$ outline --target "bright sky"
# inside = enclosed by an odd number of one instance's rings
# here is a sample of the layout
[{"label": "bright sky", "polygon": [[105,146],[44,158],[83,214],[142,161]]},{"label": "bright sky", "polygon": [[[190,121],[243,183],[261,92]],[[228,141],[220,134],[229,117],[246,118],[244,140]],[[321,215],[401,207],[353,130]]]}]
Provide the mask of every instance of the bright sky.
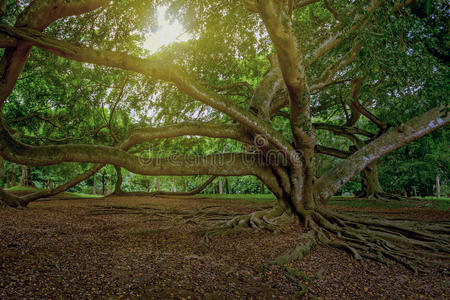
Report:
[{"label": "bright sky", "polygon": [[168,45],[174,42],[186,41],[190,39],[190,35],[185,33],[183,26],[176,20],[170,21],[166,16],[167,6],[162,6],[158,8],[157,13],[158,18],[157,21],[157,31],[150,33],[144,43],[144,47],[152,53],[157,52],[160,47]]}]

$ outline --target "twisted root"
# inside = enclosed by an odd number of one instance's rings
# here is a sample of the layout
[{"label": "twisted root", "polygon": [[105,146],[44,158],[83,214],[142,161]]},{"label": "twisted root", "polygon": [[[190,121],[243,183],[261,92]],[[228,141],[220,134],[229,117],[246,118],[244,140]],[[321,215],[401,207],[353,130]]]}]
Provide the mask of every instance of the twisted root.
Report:
[{"label": "twisted root", "polygon": [[237,216],[228,221],[218,224],[212,228],[204,232],[204,240],[209,241],[216,236],[240,231],[244,228],[251,228],[257,231],[263,230],[267,230],[274,233],[278,233],[282,231],[282,225],[295,220],[294,216],[286,210],[279,207],[272,208],[272,209],[257,211],[250,214]]},{"label": "twisted root", "polygon": [[300,237],[302,241],[288,253],[276,259],[275,263],[282,265],[306,256],[318,242],[326,245],[343,249],[350,253],[357,260],[368,258],[386,264],[390,264],[392,260],[402,264],[416,272],[426,272],[432,267],[440,266],[444,272],[450,263],[450,222],[423,223],[406,220],[393,220],[364,216],[345,214],[322,209],[317,209],[311,213],[311,219],[308,223],[310,231]]}]

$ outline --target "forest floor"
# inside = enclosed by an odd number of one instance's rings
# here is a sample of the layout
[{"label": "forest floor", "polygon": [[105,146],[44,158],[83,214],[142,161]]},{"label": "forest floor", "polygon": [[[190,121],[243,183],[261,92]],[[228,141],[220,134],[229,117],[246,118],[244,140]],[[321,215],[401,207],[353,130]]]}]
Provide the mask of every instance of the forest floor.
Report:
[{"label": "forest floor", "polygon": [[[292,248],[302,231],[298,224],[289,225],[284,232],[276,235],[265,231],[257,232],[248,230],[217,237],[209,243],[203,242],[201,231],[218,220],[205,221],[200,217],[208,215],[220,220],[220,212],[247,213],[272,206],[271,200],[238,199],[129,197],[111,197],[103,199],[53,200],[35,202],[25,209],[0,208],[0,299],[67,299],[120,298],[173,299],[295,299],[300,287],[285,276],[284,268],[266,264]],[[341,250],[318,246],[308,258],[288,265],[302,272],[301,281],[308,286],[307,298],[336,299],[444,299],[450,295],[450,277],[441,273],[416,274],[398,264],[385,265],[366,260],[360,263]],[[450,220],[450,210],[435,208],[426,201],[423,206],[384,207],[380,205],[356,205],[336,200],[332,205],[335,209],[429,221]]]}]

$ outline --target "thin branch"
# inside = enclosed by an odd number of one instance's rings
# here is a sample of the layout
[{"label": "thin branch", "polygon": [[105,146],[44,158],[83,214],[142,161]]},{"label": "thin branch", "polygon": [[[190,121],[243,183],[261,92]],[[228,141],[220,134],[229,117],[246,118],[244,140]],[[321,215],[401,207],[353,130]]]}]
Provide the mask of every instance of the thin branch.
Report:
[{"label": "thin branch", "polygon": [[338,21],[339,20],[338,15],[338,14],[331,6],[327,0],[324,0],[325,7],[333,16],[336,21]]},{"label": "thin branch", "polygon": [[335,125],[324,123],[315,123],[313,124],[316,129],[326,130],[331,131],[337,133],[343,133],[355,135],[361,135],[369,138],[373,138],[375,136],[374,134],[370,132],[356,127]]},{"label": "thin branch", "polygon": [[213,87],[214,89],[218,91],[222,91],[230,89],[237,87],[246,87],[252,96],[254,94],[254,90],[252,86],[247,82],[236,82],[234,83],[228,84],[223,86],[219,86]]},{"label": "thin branch", "polygon": [[61,129],[61,126],[57,125],[54,121],[49,118],[42,116],[38,114],[32,114],[26,116],[13,119],[8,122],[12,123],[16,123],[25,121],[30,119],[37,118],[48,123],[57,128]]},{"label": "thin branch", "polygon": [[296,0],[295,2],[294,0],[293,8],[296,9],[302,8],[314,3],[321,1],[319,0]]},{"label": "thin branch", "polygon": [[345,151],[341,150],[324,146],[320,145],[316,145],[315,148],[315,152],[321,154],[323,154],[339,158],[345,159],[349,157],[352,153],[353,152]]}]

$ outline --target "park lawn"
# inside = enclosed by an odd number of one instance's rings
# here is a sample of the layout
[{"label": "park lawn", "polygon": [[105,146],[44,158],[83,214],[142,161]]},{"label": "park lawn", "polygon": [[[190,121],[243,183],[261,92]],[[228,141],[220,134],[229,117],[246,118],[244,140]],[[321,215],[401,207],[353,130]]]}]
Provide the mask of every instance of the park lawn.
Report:
[{"label": "park lawn", "polygon": [[[54,196],[53,197],[53,198],[64,199],[82,199],[97,198],[101,198],[104,196],[102,195],[97,195],[89,194],[74,192],[64,192]],[[41,190],[40,189],[33,187],[23,187],[19,185],[18,185],[7,189],[7,190],[16,194],[20,194],[20,195],[37,192]]]},{"label": "park lawn", "polygon": [[[329,205],[340,207],[359,208],[419,208],[423,207],[441,210],[450,210],[450,198],[423,197],[425,198],[416,197],[417,201],[413,199],[405,201],[400,201],[394,200],[390,201],[374,200],[346,197],[340,197],[336,196],[331,199],[328,204]],[[264,202],[268,203],[277,201],[273,194],[202,194],[198,196],[212,199],[233,200],[245,200],[253,203],[258,202]]]}]

